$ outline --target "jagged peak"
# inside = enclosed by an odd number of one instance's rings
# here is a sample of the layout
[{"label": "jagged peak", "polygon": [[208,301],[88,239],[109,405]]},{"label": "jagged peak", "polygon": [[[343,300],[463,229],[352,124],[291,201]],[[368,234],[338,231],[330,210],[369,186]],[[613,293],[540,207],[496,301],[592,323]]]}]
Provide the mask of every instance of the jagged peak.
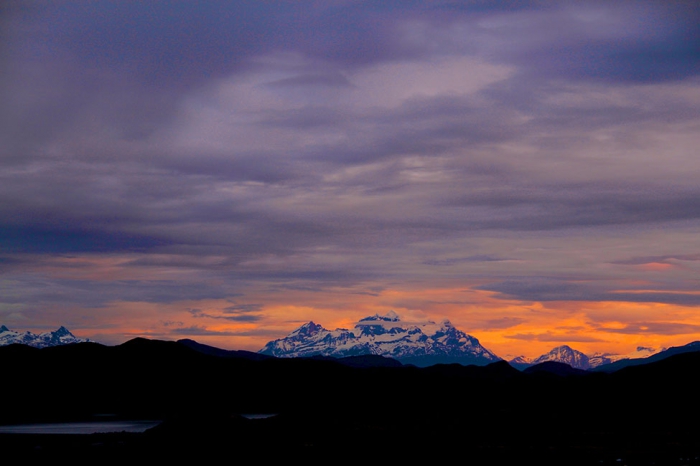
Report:
[{"label": "jagged peak", "polygon": [[66,335],[72,335],[71,333],[66,327],[62,326],[54,332],[52,332],[56,335],[61,335],[59,336]]},{"label": "jagged peak", "polygon": [[567,345],[561,345],[554,348],[543,356],[550,355],[565,354],[574,355],[589,357],[582,352],[572,348]]},{"label": "jagged peak", "polygon": [[531,364],[532,360],[524,355],[520,355],[520,356],[515,357],[509,361],[510,363],[527,364]]},{"label": "jagged peak", "polygon": [[378,313],[373,316],[366,317],[359,320],[359,322],[375,321],[396,322],[400,322],[400,317],[392,309],[383,316]]},{"label": "jagged peak", "polygon": [[585,354],[566,345],[562,345],[554,348],[549,352],[537,358],[532,361],[533,364],[538,364],[549,361],[563,362],[570,365],[575,368],[580,369],[587,369],[591,366],[590,357]]},{"label": "jagged peak", "polygon": [[455,327],[452,324],[449,319],[443,319],[440,323],[441,328],[445,328],[446,329]]},{"label": "jagged peak", "polygon": [[9,332],[10,330],[4,325],[0,325],[0,332]]},{"label": "jagged peak", "polygon": [[301,334],[306,335],[310,335],[318,333],[318,332],[326,330],[319,324],[314,323],[313,321],[309,321],[309,322],[302,325],[291,333],[290,335],[296,335]]},{"label": "jagged peak", "polygon": [[300,326],[299,328],[310,328],[321,327],[321,325],[316,323],[312,321],[310,321]]},{"label": "jagged peak", "polygon": [[578,357],[588,358],[588,356],[582,352],[572,348],[567,345],[562,345],[554,348],[547,354],[550,355],[564,354],[573,356]]},{"label": "jagged peak", "polygon": [[559,352],[572,352],[576,351],[569,346],[567,345],[563,345],[553,348],[550,352],[550,353]]},{"label": "jagged peak", "polygon": [[400,319],[399,315],[393,310],[391,310],[387,312],[387,313],[384,317],[392,321],[399,321]]}]

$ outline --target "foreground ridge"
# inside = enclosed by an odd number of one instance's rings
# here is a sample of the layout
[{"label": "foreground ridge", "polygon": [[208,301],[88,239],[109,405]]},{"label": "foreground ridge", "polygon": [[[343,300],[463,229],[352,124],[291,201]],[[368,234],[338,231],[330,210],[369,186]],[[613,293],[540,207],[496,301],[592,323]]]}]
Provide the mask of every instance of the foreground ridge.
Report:
[{"label": "foreground ridge", "polygon": [[296,329],[284,338],[268,342],[258,353],[279,357],[298,357],[321,356],[343,357],[370,354],[390,357],[400,361],[422,367],[440,363],[457,363],[465,365],[485,365],[502,359],[482,346],[476,338],[457,329],[446,319],[440,322],[404,323],[394,311],[390,311],[384,317],[378,314],[361,319],[352,330],[339,328],[331,331],[311,321]]},{"label": "foreground ridge", "polygon": [[[239,354],[181,342],[136,338],[119,345],[78,344],[55,348],[35,349],[19,345],[0,347],[4,378],[1,384],[6,402],[0,410],[0,425],[105,421],[105,412],[108,419],[163,420],[162,424],[143,433],[116,432],[81,436],[0,434],[1,457],[22,458],[24,464],[43,464],[61,457],[71,458],[72,464],[95,464],[161,462],[215,464],[232,452],[243,457],[262,459],[264,464],[288,462],[290,457],[303,457],[306,464],[324,465],[350,447],[367,451],[363,464],[432,463],[449,445],[460,445],[470,465],[489,466],[522,464],[582,466],[700,465],[700,442],[693,419],[700,417],[696,378],[700,365],[700,351],[688,351],[651,363],[610,373],[595,374],[566,367],[520,372],[503,361],[481,366],[438,365],[428,368],[399,366],[359,368],[321,359],[264,358],[252,361]],[[246,414],[269,414],[265,419],[249,419]]]}]

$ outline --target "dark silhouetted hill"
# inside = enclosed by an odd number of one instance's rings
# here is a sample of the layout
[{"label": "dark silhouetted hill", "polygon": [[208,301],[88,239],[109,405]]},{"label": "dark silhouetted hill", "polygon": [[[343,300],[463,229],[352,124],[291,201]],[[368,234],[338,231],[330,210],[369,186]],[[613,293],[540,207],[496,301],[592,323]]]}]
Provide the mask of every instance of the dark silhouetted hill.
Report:
[{"label": "dark silhouetted hill", "polygon": [[[695,421],[700,413],[695,378],[700,369],[700,352],[691,352],[609,374],[579,371],[554,363],[544,363],[521,372],[502,360],[485,366],[449,364],[428,367],[347,365],[338,360],[306,358],[269,358],[254,360],[194,348],[178,342],[136,339],[114,347],[85,343],[40,349],[11,345],[0,348],[4,403],[0,412],[0,424],[33,422],[90,420],[106,414],[119,419],[156,419],[164,422],[148,433],[75,438],[0,435],[0,452],[22,456],[31,464],[64,455],[100,463],[107,458],[128,461],[214,461],[223,454],[274,462],[302,456],[306,463],[326,463],[343,451],[368,456],[361,461],[372,464],[435,459],[436,452],[458,448],[470,464],[678,464],[678,458],[700,457],[700,438]],[[242,414],[275,413],[270,419],[245,419]]]},{"label": "dark silhouetted hill", "polygon": [[177,341],[177,343],[193,349],[198,352],[205,354],[219,357],[234,358],[238,358],[259,361],[273,357],[255,352],[240,350],[226,350],[211,346],[199,343],[190,339],[182,339]]}]

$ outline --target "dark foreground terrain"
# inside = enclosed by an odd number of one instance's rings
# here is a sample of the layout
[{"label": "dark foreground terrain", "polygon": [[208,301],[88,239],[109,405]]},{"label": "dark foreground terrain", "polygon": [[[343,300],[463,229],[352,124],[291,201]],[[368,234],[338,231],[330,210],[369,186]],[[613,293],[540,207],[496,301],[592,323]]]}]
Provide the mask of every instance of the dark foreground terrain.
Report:
[{"label": "dark foreground terrain", "polygon": [[[302,460],[307,464],[395,464],[418,460],[464,464],[651,465],[700,465],[700,406],[696,376],[700,371],[700,353],[689,353],[607,374],[564,372],[555,367],[529,373],[518,372],[503,361],[485,367],[442,365],[427,368],[393,367],[385,361],[367,359],[346,364],[336,361],[300,359],[252,359],[241,353],[208,353],[180,343],[136,339],[114,348],[88,343],[39,350],[23,346],[0,347],[0,362],[3,373],[0,424],[89,420],[105,414],[124,419],[163,419],[160,425],[145,432],[80,435],[0,435],[0,458],[19,458],[25,465],[67,458],[73,463],[116,464],[191,460],[202,464],[245,461],[260,462]],[[268,419],[246,419],[241,413],[276,413]]]}]

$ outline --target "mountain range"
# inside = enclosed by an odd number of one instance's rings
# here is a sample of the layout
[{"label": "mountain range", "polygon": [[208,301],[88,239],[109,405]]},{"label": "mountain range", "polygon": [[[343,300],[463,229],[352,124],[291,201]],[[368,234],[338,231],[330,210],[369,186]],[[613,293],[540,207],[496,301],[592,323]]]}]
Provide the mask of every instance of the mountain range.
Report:
[{"label": "mountain range", "polygon": [[431,321],[422,323],[403,323],[393,310],[382,317],[378,314],[361,319],[352,330],[339,328],[331,331],[313,322],[306,323],[283,338],[269,342],[259,353],[284,358],[318,356],[345,357],[363,355],[378,355],[393,358],[403,363],[424,367],[440,363],[457,363],[465,365],[486,365],[502,359],[482,346],[476,338],[457,329],[447,319],[437,323]]},{"label": "mountain range", "polygon": [[554,348],[549,352],[533,359],[520,356],[509,361],[512,366],[522,370],[522,369],[550,361],[564,363],[576,369],[587,370],[610,364],[623,360],[641,359],[646,358],[665,350],[665,347],[658,350],[648,347],[637,347],[634,352],[624,355],[605,353],[595,353],[589,356],[566,345],[562,345]]},{"label": "mountain range", "polygon": [[[361,319],[352,330],[344,329],[329,330],[313,322],[306,323],[283,338],[270,341],[258,352],[226,350],[213,347],[190,340],[182,340],[178,342],[199,352],[224,357],[260,360],[273,357],[280,358],[312,357],[318,359],[339,359],[343,364],[353,366],[388,366],[393,364],[390,360],[419,367],[425,367],[437,364],[456,364],[484,366],[503,359],[483,346],[478,339],[456,328],[447,320],[439,322],[403,322],[393,310],[384,316],[378,314]],[[600,372],[613,372],[625,367],[658,361],[679,353],[700,351],[700,342],[696,341],[680,347],[655,349],[641,346],[631,353],[624,355],[604,353],[585,354],[566,345],[555,347],[551,351],[536,358],[517,357],[507,361],[512,367],[521,370],[551,362],[562,363],[578,370],[590,370]],[[37,334],[27,331],[22,333],[8,329],[5,325],[0,325],[0,346],[21,344],[37,348],[43,348],[91,341],[76,337],[64,326],[54,331]]]},{"label": "mountain range", "polygon": [[[352,330],[344,329],[329,330],[313,322],[306,323],[283,338],[268,342],[258,353],[282,358],[320,356],[343,357],[370,354],[393,358],[403,363],[423,367],[439,363],[451,363],[485,365],[502,359],[479,343],[478,339],[456,328],[447,320],[437,323],[431,321],[423,322],[404,323],[393,310],[382,317],[378,314],[361,319]],[[550,352],[533,359],[520,356],[509,361],[512,366],[522,370],[528,367],[550,361],[565,363],[576,369],[587,370],[625,359],[646,358],[660,351],[649,347],[638,347],[634,352],[624,355],[597,353],[589,356],[566,345],[553,348]]]},{"label": "mountain range", "polygon": [[23,333],[10,330],[4,325],[0,325],[0,346],[4,346],[17,343],[37,348],[42,348],[84,342],[89,342],[90,340],[75,337],[69,330],[62,326],[58,329],[52,332],[46,332],[37,334],[27,331]]}]

